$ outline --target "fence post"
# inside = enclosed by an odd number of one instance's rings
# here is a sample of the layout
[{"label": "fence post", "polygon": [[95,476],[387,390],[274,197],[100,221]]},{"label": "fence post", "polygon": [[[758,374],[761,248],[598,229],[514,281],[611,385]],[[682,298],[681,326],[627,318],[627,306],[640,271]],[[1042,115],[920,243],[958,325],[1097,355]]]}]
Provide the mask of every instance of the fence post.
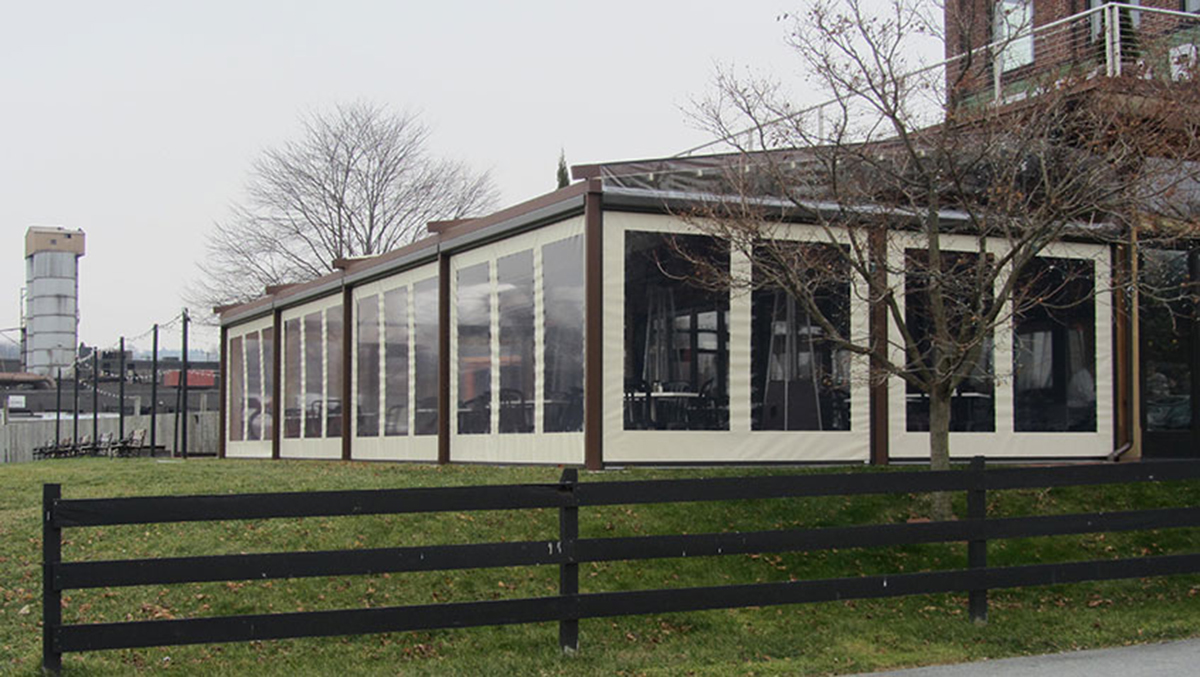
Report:
[{"label": "fence post", "polygon": [[[972,476],[971,488],[967,495],[967,514],[969,520],[986,520],[986,510],[985,461],[983,456],[974,456],[970,464],[970,472]],[[986,623],[988,610],[987,588],[982,586],[969,590],[969,615],[971,620],[978,624]],[[968,568],[973,569],[983,569],[987,567],[987,540],[982,538],[968,541]],[[975,531],[980,534],[986,533],[980,528]]]},{"label": "fence post", "polygon": [[57,646],[57,631],[61,623],[62,614],[61,605],[61,592],[58,588],[56,580],[56,572],[61,559],[61,530],[55,522],[55,504],[62,494],[60,484],[43,484],[43,672],[57,676],[61,672],[62,662],[62,655]]},{"label": "fence post", "polygon": [[567,599],[567,607],[570,611],[570,617],[561,619],[559,625],[559,641],[562,652],[569,654],[578,651],[578,601],[579,581],[578,564],[575,560],[575,545],[579,535],[578,518],[578,507],[574,492],[578,477],[577,469],[565,468],[560,479],[560,490],[566,494],[568,501],[567,505],[560,508],[560,544],[565,560],[560,566],[560,596]]}]

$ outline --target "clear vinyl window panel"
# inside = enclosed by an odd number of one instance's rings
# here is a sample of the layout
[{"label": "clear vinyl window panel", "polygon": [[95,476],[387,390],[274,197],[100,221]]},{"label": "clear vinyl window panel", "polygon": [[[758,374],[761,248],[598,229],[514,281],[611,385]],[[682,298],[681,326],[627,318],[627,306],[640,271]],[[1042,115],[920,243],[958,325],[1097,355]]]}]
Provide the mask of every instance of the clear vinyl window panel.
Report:
[{"label": "clear vinyl window panel", "polygon": [[247,396],[246,403],[247,415],[247,431],[246,436],[248,440],[255,441],[263,439],[264,421],[269,428],[269,416],[264,413],[263,404],[261,361],[259,332],[251,332],[245,336],[246,370]]},{"label": "clear vinyl window panel", "polygon": [[[993,296],[990,286],[994,273],[992,256],[982,258],[975,252],[941,251],[941,271],[930,268],[928,250],[910,249],[905,251],[905,322],[916,343],[917,361],[910,363],[907,369],[916,372],[929,368],[944,357],[958,367],[950,378],[957,380],[950,397],[950,432],[995,432],[995,391],[994,336],[990,330],[981,330],[974,323],[991,309]],[[906,381],[906,431],[911,432],[927,432],[930,428],[930,405],[928,392]],[[935,290],[941,294],[947,341],[943,346],[936,341],[932,294]],[[974,342],[961,338],[983,334],[982,339]]]},{"label": "clear vinyl window panel", "polygon": [[326,333],[326,375],[325,410],[326,418],[325,437],[340,437],[342,433],[342,407],[344,315],[343,307],[340,303],[325,310]]},{"label": "clear vinyl window panel", "polygon": [[304,402],[303,406],[304,418],[304,438],[318,438],[322,436],[324,381],[323,369],[324,347],[322,336],[323,324],[321,311],[305,315],[303,320],[304,330]]},{"label": "clear vinyl window panel", "polygon": [[356,306],[356,349],[357,353],[356,368],[356,433],[358,437],[378,437],[380,422],[379,416],[380,394],[380,366],[379,297],[375,294],[358,300]]},{"label": "clear vinyl window panel", "polygon": [[753,430],[800,431],[845,431],[850,429],[850,353],[841,346],[850,333],[850,276],[843,256],[833,245],[775,242],[759,248],[753,270],[751,356],[751,422]]},{"label": "clear vinyl window panel", "polygon": [[1016,431],[1064,431],[1096,431],[1096,355],[1094,262],[1090,260],[1055,258],[1038,258],[1028,264],[1019,276],[1014,293],[1014,427]]},{"label": "clear vinyl window panel", "polygon": [[406,286],[388,291],[384,294],[385,376],[385,410],[384,428],[386,436],[401,436],[409,434],[409,359],[408,292]]},{"label": "clear vinyl window panel", "polygon": [[284,437],[291,439],[300,438],[304,417],[304,398],[301,380],[302,371],[301,340],[301,320],[297,318],[284,322]]},{"label": "clear vinyl window panel", "polygon": [[244,413],[245,407],[243,341],[240,336],[229,341],[229,362],[230,366],[229,387],[229,440],[234,441],[244,441]]},{"label": "clear vinyl window panel", "polygon": [[274,435],[274,418],[275,414],[274,391],[275,352],[274,329],[269,327],[262,329],[262,354],[263,376],[262,401],[262,414],[261,427],[263,440],[272,440]]},{"label": "clear vinyl window panel", "polygon": [[1141,278],[1146,289],[1140,295],[1139,324],[1144,429],[1151,431],[1189,431],[1192,426],[1193,327],[1196,315],[1192,298],[1196,292],[1195,283],[1189,279],[1189,256],[1187,252],[1143,249],[1140,262]]},{"label": "clear vinyl window panel", "polygon": [[[720,287],[720,277],[729,275],[729,244],[708,236],[629,231],[625,233],[625,285],[624,334],[625,352],[624,425],[626,430],[728,430],[729,420],[728,373],[729,349],[729,289]],[[698,279],[702,267],[711,270],[715,279]]]},{"label": "clear vinyl window panel", "polygon": [[490,264],[486,262],[460,269],[457,273],[456,288],[458,375],[457,430],[459,435],[488,434],[491,430],[491,301]]},{"label": "clear vinyl window panel", "polygon": [[545,402],[543,412],[543,431],[548,432],[581,432],[583,428],[584,347],[584,248],[582,235],[543,245],[542,254],[544,313],[543,339],[544,345]]},{"label": "clear vinyl window panel", "polygon": [[414,435],[437,435],[439,382],[438,377],[439,346],[438,317],[439,281],[436,277],[413,284],[413,318],[415,373],[414,396]]},{"label": "clear vinyl window panel", "polygon": [[534,409],[536,401],[535,354],[534,262],[532,249],[499,258],[496,262],[497,280],[497,299],[499,323],[499,367],[500,373],[499,426],[501,434],[534,432]]}]

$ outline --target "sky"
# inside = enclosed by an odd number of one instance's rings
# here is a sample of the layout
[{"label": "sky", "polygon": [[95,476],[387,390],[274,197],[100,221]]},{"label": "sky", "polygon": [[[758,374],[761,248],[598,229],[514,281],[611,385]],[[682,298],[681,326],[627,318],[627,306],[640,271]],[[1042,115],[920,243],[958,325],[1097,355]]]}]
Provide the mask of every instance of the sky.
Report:
[{"label": "sky", "polygon": [[[431,151],[492,173],[505,207],[553,190],[560,148],[572,164],[669,155],[711,140],[687,120],[690,103],[709,92],[717,65],[764,73],[789,83],[803,83],[799,65],[785,41],[788,24],[777,18],[796,3],[783,1],[535,2],[268,1],[106,2],[4,2],[0,37],[0,331],[19,326],[25,230],[32,225],[59,225],[86,231],[88,252],[80,261],[80,341],[107,347],[179,315],[184,287],[197,276],[207,234],[240,199],[250,164],[264,149],[298,136],[300,115],[357,99],[417,112],[432,129]],[[216,347],[216,331],[201,329],[191,345]],[[12,331],[0,333],[0,344],[19,337]],[[149,338],[135,345],[148,350]]]}]

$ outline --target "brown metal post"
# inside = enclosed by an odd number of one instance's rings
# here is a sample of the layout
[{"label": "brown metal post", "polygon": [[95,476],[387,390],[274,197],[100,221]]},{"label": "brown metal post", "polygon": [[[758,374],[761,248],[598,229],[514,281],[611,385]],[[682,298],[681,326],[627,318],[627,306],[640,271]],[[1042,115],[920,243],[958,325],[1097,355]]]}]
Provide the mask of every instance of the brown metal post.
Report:
[{"label": "brown metal post", "polygon": [[[872,272],[871,289],[868,293],[870,342],[874,353],[888,350],[887,333],[888,329],[887,310],[881,298],[881,291],[887,287],[887,230],[878,226],[869,235],[870,258],[873,267]],[[869,368],[869,432],[870,460],[872,464],[886,465],[889,461],[888,433],[888,392],[886,373],[873,362]]]},{"label": "brown metal post", "polygon": [[342,447],[342,460],[351,460],[352,452],[351,414],[353,409],[351,381],[353,337],[354,338],[353,324],[354,316],[352,311],[353,299],[352,288],[347,286],[343,290],[343,294],[342,371],[341,395],[342,403],[341,417]]},{"label": "brown metal post", "polygon": [[126,373],[125,350],[125,338],[120,336],[119,373],[119,423],[118,440],[123,440],[125,436],[125,381]]},{"label": "brown metal post", "polygon": [[93,396],[92,400],[93,406],[93,424],[92,447],[93,453],[97,452],[99,447],[98,424],[98,415],[99,405],[98,400],[99,390],[98,386],[99,380],[99,348],[93,348],[92,356],[93,358],[92,376],[93,382]]},{"label": "brown metal post", "polygon": [[56,406],[55,411],[56,415],[55,422],[54,448],[57,449],[61,443],[61,420],[62,398],[62,370],[58,367],[56,379]]},{"label": "brown metal post", "polygon": [[188,350],[189,316],[185,308],[182,317],[182,368],[180,374],[181,380],[179,384],[181,399],[180,438],[181,455],[185,460],[188,456],[188,434],[189,400],[189,361]]},{"label": "brown metal post", "polygon": [[272,383],[272,459],[281,459],[281,438],[283,414],[286,410],[281,399],[282,391],[282,357],[285,347],[283,332],[282,311],[277,309],[273,313],[273,345],[272,366],[274,377]]},{"label": "brown metal post", "polygon": [[450,460],[450,441],[452,413],[452,403],[450,398],[451,368],[450,343],[450,272],[450,254],[439,251],[438,258],[438,273],[439,287],[438,310],[439,351],[438,358],[439,391],[438,398],[438,464],[447,464]]},{"label": "brown metal post", "polygon": [[218,457],[222,459],[226,458],[226,437],[227,431],[226,424],[228,387],[227,382],[228,373],[227,362],[228,358],[227,341],[228,328],[221,326],[220,334],[219,393],[218,416]]},{"label": "brown metal post", "polygon": [[151,382],[151,409],[150,432],[150,455],[152,456],[156,453],[157,433],[157,425],[158,403],[157,397],[158,375],[158,359],[159,327],[157,323],[153,327],[152,365]]},{"label": "brown metal post", "polygon": [[585,465],[588,469],[597,470],[603,468],[603,302],[603,203],[602,180],[590,178],[585,199],[585,328],[584,440]]},{"label": "brown metal post", "polygon": [[1130,312],[1129,301],[1133,283],[1129,258],[1132,250],[1126,246],[1118,246],[1113,250],[1112,263],[1114,278],[1112,286],[1114,378],[1115,419],[1113,449],[1117,449],[1133,439],[1132,427],[1131,350],[1131,326],[1132,316]]},{"label": "brown metal post", "polygon": [[80,388],[79,365],[79,359],[77,355],[72,367],[74,381],[73,414],[73,435],[72,446],[73,450],[77,451],[79,447],[79,392]]}]

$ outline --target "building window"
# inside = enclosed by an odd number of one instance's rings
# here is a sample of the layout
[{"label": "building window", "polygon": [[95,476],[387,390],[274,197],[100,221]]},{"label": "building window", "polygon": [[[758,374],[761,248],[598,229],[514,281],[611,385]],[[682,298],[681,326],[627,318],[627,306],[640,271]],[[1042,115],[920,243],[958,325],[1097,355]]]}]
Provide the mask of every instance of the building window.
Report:
[{"label": "building window", "polygon": [[275,414],[273,397],[274,393],[274,378],[275,362],[274,331],[272,327],[262,329],[262,358],[263,378],[261,427],[263,440],[272,440],[274,435],[273,428],[273,419]]},{"label": "building window", "polygon": [[379,298],[376,294],[360,299],[357,303],[356,321],[357,349],[356,433],[358,437],[376,437],[379,433],[380,365],[379,334]]},{"label": "building window", "polygon": [[304,316],[304,373],[305,387],[304,416],[304,438],[318,438],[322,436],[324,381],[323,375],[324,343],[322,339],[322,312],[315,312]]},{"label": "building window", "polygon": [[229,425],[230,429],[229,440],[234,441],[242,441],[244,437],[244,408],[245,404],[244,381],[243,340],[240,336],[229,341],[229,362],[230,368],[229,389]]},{"label": "building window", "polygon": [[1036,431],[1096,431],[1096,426],[1094,265],[1091,260],[1040,258],[1029,263],[1020,276],[1014,298],[1015,319],[1014,364],[1014,429],[1019,432]]},{"label": "building window", "polygon": [[1194,318],[1194,284],[1189,282],[1188,253],[1181,251],[1146,250],[1142,251],[1141,269],[1143,278],[1153,291],[1140,294],[1140,336],[1144,426],[1147,431],[1186,431],[1192,428],[1192,337]]},{"label": "building window", "polygon": [[[1119,10],[1117,19],[1119,30],[1120,50],[1122,60],[1129,61],[1136,59],[1140,52],[1138,44],[1138,36],[1136,30],[1141,26],[1141,12],[1123,7]],[[1102,55],[1104,55],[1105,31],[1110,16],[1109,11],[1094,11],[1089,18],[1091,40],[1099,46]],[[1105,5],[1114,4],[1114,0],[1088,0],[1088,10],[1097,10]],[[1140,6],[1140,0],[1121,0],[1120,4]]]},{"label": "building window", "polygon": [[499,258],[496,263],[498,292],[497,297],[499,321],[499,370],[500,374],[499,423],[500,433],[532,433],[534,429],[533,413],[536,398],[535,381],[535,354],[534,262],[532,249]]},{"label": "building window", "polygon": [[1034,56],[1034,45],[1031,33],[1033,25],[1033,7],[1032,0],[998,0],[994,6],[993,23],[993,41],[997,46],[998,53],[996,59],[1001,71],[1006,72],[1032,63]]},{"label": "building window", "polygon": [[258,332],[251,332],[245,336],[246,373],[247,393],[247,439],[253,441],[262,440],[263,422],[268,418],[264,415],[262,404],[260,353]]},{"label": "building window", "polygon": [[300,318],[285,321],[284,328],[284,399],[285,403],[284,438],[299,438],[304,414],[304,400],[301,388],[301,379],[302,371]]},{"label": "building window", "polygon": [[543,411],[545,432],[579,432],[583,430],[584,344],[584,248],[582,235],[547,244],[542,249],[544,316],[545,403]]},{"label": "building window", "polygon": [[[943,271],[935,276],[928,263],[928,251],[923,250],[906,250],[905,299],[905,322],[918,347],[920,361],[909,367],[914,370],[930,366],[939,356],[935,350],[929,289],[935,283],[941,291],[950,336],[977,335],[979,329],[967,323],[991,310],[991,294],[983,295],[979,287],[972,279],[990,279],[993,273],[990,266],[980,269],[980,255],[968,252],[941,252]],[[976,345],[960,340],[951,340],[951,359],[961,364],[953,378],[962,378],[953,389],[951,396],[950,432],[995,432],[994,340],[990,331],[986,336]],[[930,409],[928,394],[912,384],[906,382],[906,428],[908,432],[928,432]],[[954,284],[955,279],[965,280],[963,285]]]},{"label": "building window", "polygon": [[[818,317],[826,319],[840,338],[850,335],[850,277],[842,256],[829,244],[795,244],[795,251],[779,252],[780,242],[764,247],[756,258],[752,298],[751,379],[751,418],[753,430],[810,431],[850,429],[850,354],[835,342]],[[789,277],[809,291],[799,298],[771,283],[770,268],[776,259],[785,259],[788,266],[808,273]]]},{"label": "building window", "polygon": [[490,265],[486,262],[458,270],[456,281],[457,340],[458,362],[458,433],[463,435],[474,434],[486,434],[490,432],[491,392],[491,300]]},{"label": "building window", "polygon": [[409,399],[408,388],[409,384],[408,295],[407,288],[402,287],[388,291],[384,296],[385,328],[385,436],[402,436],[408,434]]},{"label": "building window", "polygon": [[325,437],[340,437],[342,433],[342,411],[343,355],[344,348],[343,339],[344,325],[343,306],[339,304],[325,310],[326,360],[325,366],[326,372],[325,410],[326,418]]},{"label": "building window", "polygon": [[414,284],[413,291],[415,383],[414,392],[414,435],[435,435],[438,431],[438,404],[439,382],[438,368],[439,354],[438,310],[439,294],[439,282],[435,277]]},{"label": "building window", "polygon": [[729,249],[727,243],[705,236],[628,231],[625,242],[625,393],[624,418],[626,430],[728,430],[728,327],[729,293],[720,281],[729,272]]}]

